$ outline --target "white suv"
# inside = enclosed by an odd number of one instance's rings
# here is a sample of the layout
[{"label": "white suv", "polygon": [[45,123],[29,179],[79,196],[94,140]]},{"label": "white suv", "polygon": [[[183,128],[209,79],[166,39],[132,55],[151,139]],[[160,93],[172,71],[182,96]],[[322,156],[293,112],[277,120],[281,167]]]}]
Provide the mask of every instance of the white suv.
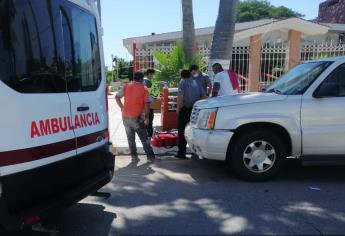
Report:
[{"label": "white suv", "polygon": [[0,26],[0,105],[1,109],[0,124],[0,227],[20,226],[23,221],[31,222],[47,210],[52,210],[75,202],[96,191],[111,180],[114,172],[114,157],[110,151],[108,128],[107,90],[105,80],[102,42],[100,22],[96,5],[91,0],[0,0],[1,21]]},{"label": "white suv", "polygon": [[269,179],[278,172],[288,157],[304,160],[309,159],[328,160],[336,158],[345,158],[345,57],[340,57],[308,62],[300,64],[293,68],[264,92],[214,98],[201,101],[195,105],[190,124],[186,129],[186,139],[193,152],[204,158],[228,162],[236,174],[241,178],[252,181]]}]

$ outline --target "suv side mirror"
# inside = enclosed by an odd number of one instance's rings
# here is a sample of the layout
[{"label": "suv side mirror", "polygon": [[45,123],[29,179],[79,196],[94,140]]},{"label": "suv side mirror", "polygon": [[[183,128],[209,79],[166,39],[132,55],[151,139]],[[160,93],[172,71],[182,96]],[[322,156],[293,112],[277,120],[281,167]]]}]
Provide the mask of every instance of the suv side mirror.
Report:
[{"label": "suv side mirror", "polygon": [[339,93],[339,88],[338,84],[333,82],[328,82],[330,83],[325,83],[321,84],[321,85],[314,93],[314,97],[316,98],[333,97],[337,97]]}]

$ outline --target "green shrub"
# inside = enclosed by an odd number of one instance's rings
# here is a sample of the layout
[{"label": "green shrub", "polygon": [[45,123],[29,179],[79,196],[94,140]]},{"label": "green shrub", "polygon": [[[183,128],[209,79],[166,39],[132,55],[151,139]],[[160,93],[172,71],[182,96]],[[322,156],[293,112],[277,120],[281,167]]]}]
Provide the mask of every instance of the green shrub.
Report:
[{"label": "green shrub", "polygon": [[[170,86],[176,86],[180,79],[180,72],[184,69],[189,69],[190,63],[186,62],[182,43],[178,42],[173,50],[167,55],[163,53],[158,51],[154,51],[153,54],[156,59],[159,63],[156,67],[156,71],[158,71],[157,76],[157,80],[162,81],[167,81]],[[198,52],[194,63],[200,67],[202,71],[206,71],[207,67],[203,62],[202,57]]]}]

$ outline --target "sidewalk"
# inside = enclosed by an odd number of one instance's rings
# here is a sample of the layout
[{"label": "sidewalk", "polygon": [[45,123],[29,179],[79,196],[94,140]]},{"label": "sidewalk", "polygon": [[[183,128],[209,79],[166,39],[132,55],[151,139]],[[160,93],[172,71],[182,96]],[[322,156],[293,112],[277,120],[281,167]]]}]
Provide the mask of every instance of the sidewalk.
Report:
[{"label": "sidewalk", "polygon": [[[112,96],[108,96],[109,106],[109,115],[110,135],[110,139],[113,144],[114,150],[117,156],[118,155],[126,155],[130,154],[125,129],[122,122],[122,117],[121,112],[115,101],[115,95],[110,95]],[[138,137],[138,135],[136,138],[136,142],[138,150],[138,155],[144,154],[143,146],[142,145]],[[160,122],[161,116],[158,112],[155,116],[153,127],[159,127],[161,123]]]}]

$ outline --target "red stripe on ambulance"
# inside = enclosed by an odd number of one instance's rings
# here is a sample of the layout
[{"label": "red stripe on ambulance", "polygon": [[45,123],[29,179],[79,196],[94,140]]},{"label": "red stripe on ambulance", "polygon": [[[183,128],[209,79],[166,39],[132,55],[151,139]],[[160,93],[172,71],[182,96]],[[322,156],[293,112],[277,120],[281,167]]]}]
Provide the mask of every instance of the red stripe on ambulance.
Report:
[{"label": "red stripe on ambulance", "polygon": [[36,121],[32,121],[31,126],[31,138],[35,138],[43,136],[46,136],[59,133],[82,128],[86,127],[95,126],[100,124],[100,120],[97,113],[87,113],[85,114],[75,115],[73,122],[71,117],[69,116],[49,119]]},{"label": "red stripe on ambulance", "polygon": [[[33,147],[25,149],[8,151],[4,152],[0,152],[0,167],[3,167],[13,165],[21,164],[25,163],[39,160],[62,154],[76,149],[76,138],[72,139],[66,140],[59,142],[45,145],[41,146]],[[105,139],[108,134],[108,129],[100,131],[94,133],[79,137],[77,137],[78,148],[82,148],[95,143],[98,137],[102,137]]]}]

